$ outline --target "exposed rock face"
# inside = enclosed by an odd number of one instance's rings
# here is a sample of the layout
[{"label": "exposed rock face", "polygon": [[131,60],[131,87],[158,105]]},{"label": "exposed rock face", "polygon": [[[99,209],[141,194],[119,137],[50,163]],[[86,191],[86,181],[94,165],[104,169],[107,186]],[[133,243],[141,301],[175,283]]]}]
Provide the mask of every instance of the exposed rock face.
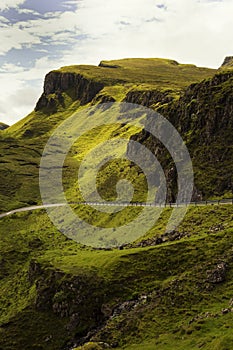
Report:
[{"label": "exposed rock face", "polygon": [[0,122],[0,130],[3,130],[8,128],[9,126],[5,124]]},{"label": "exposed rock face", "polygon": [[[232,182],[231,178],[232,170],[232,147],[233,113],[233,72],[223,72],[216,75],[211,79],[188,87],[180,99],[160,107],[157,110],[170,121],[179,132],[186,143],[192,159],[196,177],[194,194],[193,199],[195,201],[217,193],[220,195],[226,191],[232,191]],[[171,156],[169,160],[165,147],[157,140],[144,131],[134,136],[131,139],[145,144],[155,155],[162,165],[169,185],[168,192],[169,195],[168,200],[173,200],[175,191],[174,184],[174,180],[176,182],[176,174]],[[146,106],[150,107],[150,99],[144,101]],[[142,96],[133,101],[138,104]],[[151,117],[148,123],[154,123]]]},{"label": "exposed rock face", "polygon": [[138,91],[133,90],[128,92],[126,97],[124,100],[124,102],[132,103],[142,105],[147,107],[151,107],[157,103],[163,104],[171,102],[173,99],[171,95],[171,91],[169,90],[168,90],[164,92],[158,90]]},{"label": "exposed rock face", "polygon": [[224,61],[221,67],[233,67],[233,56],[227,56],[224,60]]},{"label": "exposed rock face", "polygon": [[224,133],[232,130],[233,122],[233,95],[232,91],[233,81],[233,73],[229,73],[216,75],[213,79],[197,84],[191,85],[186,91],[184,95],[173,108],[164,111],[173,124],[176,126],[183,136],[190,131],[199,133],[195,139],[196,142],[203,145],[210,145],[219,135],[221,138],[221,142],[224,144],[226,140],[222,139],[222,131],[224,128]]},{"label": "exposed rock face", "polygon": [[37,111],[46,108],[52,111],[53,113],[56,112],[57,103],[63,104],[63,100],[62,93],[67,92],[71,96],[73,100],[79,100],[81,105],[88,104],[105,85],[102,83],[93,81],[86,78],[79,74],[71,73],[64,73],[53,71],[46,75],[44,85],[44,91],[37,104],[35,110]]},{"label": "exposed rock face", "polygon": [[115,99],[111,96],[103,94],[103,96],[101,93],[99,94],[93,99],[91,104],[93,105],[100,104],[115,102]]},{"label": "exposed rock face", "polygon": [[[76,276],[72,276],[68,275],[63,272],[52,269],[44,269],[37,261],[31,261],[29,269],[28,277],[31,284],[36,283],[36,293],[35,308],[39,311],[51,311],[58,317],[66,320],[66,328],[71,338],[74,336],[74,331],[76,339],[81,339],[85,335],[93,328],[97,328],[104,321],[105,316],[101,310],[105,295],[104,294],[103,282],[101,280],[98,276],[91,276],[89,271],[88,275],[81,273]],[[80,333],[77,333],[77,329],[81,329]]]}]

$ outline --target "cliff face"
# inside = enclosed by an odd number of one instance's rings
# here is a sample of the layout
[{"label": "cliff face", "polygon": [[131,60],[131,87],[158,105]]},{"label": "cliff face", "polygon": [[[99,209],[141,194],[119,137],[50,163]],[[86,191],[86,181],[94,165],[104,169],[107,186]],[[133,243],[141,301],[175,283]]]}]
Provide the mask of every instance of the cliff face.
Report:
[{"label": "cliff face", "polygon": [[138,91],[133,90],[128,92],[124,100],[124,102],[139,104],[148,107],[152,107],[156,105],[157,104],[165,104],[170,102],[173,101],[172,90],[161,91],[159,90],[154,90]]},{"label": "cliff face", "polygon": [[[216,75],[211,79],[197,84],[193,84],[185,90],[182,96],[177,100],[161,106],[157,110],[171,122],[180,133],[187,145],[193,162],[195,177],[195,190],[193,200],[195,200],[232,191],[232,142],[233,120],[233,72],[223,72]],[[166,151],[162,145],[144,132],[134,136],[133,139],[143,143],[153,151],[163,165],[169,186],[169,200],[174,200],[174,180],[176,180],[176,174],[172,160],[167,157]],[[134,103],[141,103],[142,96],[135,95],[133,99]],[[145,105],[149,107],[152,106],[149,99]]]},{"label": "cliff face", "polygon": [[37,104],[35,110],[37,111],[47,109],[54,113],[58,105],[59,104],[63,105],[64,101],[62,93],[64,92],[68,94],[74,100],[79,100],[81,105],[88,103],[94,98],[99,91],[103,89],[104,84],[99,82],[95,82],[86,78],[79,74],[71,73],[65,73],[53,71],[46,75],[44,85],[44,91]]},{"label": "cliff face", "polygon": [[233,94],[232,90],[233,84],[233,71],[232,73],[220,74],[216,75],[213,79],[202,83],[193,85],[188,88],[176,107],[179,120],[177,119],[172,111],[168,111],[168,115],[179,128],[182,134],[196,130],[199,136],[194,139],[200,144],[207,145],[212,144],[217,138],[223,145],[230,146],[228,143],[230,141],[229,137],[233,127]]},{"label": "cliff face", "polygon": [[224,60],[224,61],[221,67],[223,68],[232,67],[233,67],[233,56],[227,56]]}]

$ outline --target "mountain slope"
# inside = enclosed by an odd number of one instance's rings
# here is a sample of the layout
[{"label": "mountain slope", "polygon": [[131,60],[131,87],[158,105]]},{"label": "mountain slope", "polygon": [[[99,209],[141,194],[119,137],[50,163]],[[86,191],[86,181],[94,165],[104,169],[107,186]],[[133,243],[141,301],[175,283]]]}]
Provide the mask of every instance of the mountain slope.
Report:
[{"label": "mountain slope", "polygon": [[[38,170],[41,154],[50,134],[60,123],[85,105],[98,104],[102,102],[125,101],[138,90],[141,95],[149,95],[153,102],[154,107],[161,106],[179,98],[183,88],[191,83],[213,76],[215,69],[199,68],[193,65],[183,65],[171,60],[159,59],[125,59],[125,60],[102,62],[99,67],[91,66],[78,66],[64,67],[57,71],[50,72],[45,78],[44,91],[37,104],[35,110],[28,116],[9,128],[0,135],[1,139],[2,154],[4,155],[4,162],[2,166],[0,199],[2,211],[26,205],[32,202],[40,202],[38,183]],[[78,164],[77,160],[72,158],[69,162],[71,169],[73,164],[75,170],[71,170],[71,175],[76,171]],[[75,190],[70,189],[70,200],[77,199]],[[106,140],[111,136],[106,134],[101,141]],[[121,131],[117,130],[120,126],[116,126],[116,132],[120,135]],[[100,141],[97,134],[96,144]],[[106,187],[103,182],[99,187]],[[145,104],[139,99],[138,103]],[[68,183],[68,187],[74,186]]]},{"label": "mountain slope", "polygon": [[[51,222],[45,211],[19,213],[1,219],[0,234],[0,349],[9,350],[70,350],[85,343],[83,350],[111,348],[133,350],[187,350],[191,349],[224,350],[233,346],[232,329],[232,288],[233,266],[232,254],[233,212],[232,205],[191,206],[184,220],[174,232],[164,234],[172,208],[166,208],[159,219],[145,237],[141,237],[134,245],[117,249],[94,249],[78,244],[61,233]],[[80,112],[85,108],[104,102],[123,101],[147,106],[162,113],[177,129],[183,137],[191,153],[195,169],[196,198],[229,195],[232,170],[232,73],[229,69],[218,71],[187,65],[181,65],[174,61],[157,59],[130,59],[115,61],[102,61],[99,67],[89,66],[71,66],[49,73],[45,80],[44,91],[33,112],[21,121],[0,133],[1,160],[0,185],[0,211],[41,202],[38,180],[40,159],[45,145],[52,132],[65,120],[78,111],[76,124],[82,129],[88,122]],[[91,130],[80,137],[70,150],[64,164],[64,186],[68,199],[74,201],[81,198],[77,188],[77,172],[81,162],[90,150],[102,142],[124,138],[140,141],[153,151],[162,164],[168,179],[170,199],[175,197],[176,187],[176,173],[172,170],[172,159],[162,145],[137,128],[129,128],[118,120],[114,124]],[[116,199],[116,184],[119,179],[134,180],[136,201],[144,201],[147,189],[141,169],[129,162],[117,160],[101,168],[98,177],[98,188],[103,198],[112,200]],[[141,209],[133,206],[113,215],[106,214],[81,205],[73,205],[72,209],[80,214],[82,218],[98,227],[118,227],[137,217]],[[72,125],[66,131],[69,136],[72,130]],[[77,227],[77,233],[86,234]]]}]

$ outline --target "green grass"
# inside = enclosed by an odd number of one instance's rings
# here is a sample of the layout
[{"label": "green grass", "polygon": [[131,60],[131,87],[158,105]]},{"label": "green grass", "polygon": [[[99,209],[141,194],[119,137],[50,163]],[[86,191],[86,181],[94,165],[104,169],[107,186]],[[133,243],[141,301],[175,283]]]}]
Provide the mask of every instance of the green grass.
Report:
[{"label": "green grass", "polygon": [[86,65],[62,67],[58,72],[67,73],[65,72],[80,74],[89,79],[103,82],[108,85],[113,85],[129,83],[138,84],[152,84],[153,86],[164,87],[172,87],[181,88],[189,85],[194,82],[207,78],[213,75],[215,71],[214,69],[200,68],[193,65],[179,64],[173,60],[152,58],[148,59],[134,58],[136,59],[127,59],[108,61],[103,61],[101,66],[84,66]]},{"label": "green grass", "polygon": [[[6,326],[1,328],[2,348],[14,350],[27,345],[26,349],[40,348],[45,350],[59,347],[74,336],[73,330],[69,335],[65,329],[69,322],[68,318],[59,318],[49,306],[43,311],[35,309],[34,302],[43,291],[44,286],[51,289],[51,296],[44,299],[45,303],[54,298],[64,303],[75,297],[67,287],[78,279],[88,287],[82,291],[84,298],[90,298],[89,288],[94,286],[97,299],[108,309],[112,309],[120,303],[129,300],[135,300],[142,295],[148,295],[147,301],[109,320],[104,328],[95,335],[92,341],[118,342],[119,348],[134,349],[149,349],[155,345],[162,350],[170,349],[176,338],[174,349],[190,349],[201,343],[206,343],[204,349],[210,349],[223,339],[232,325],[231,315],[222,315],[221,310],[227,307],[232,296],[233,261],[231,257],[233,225],[231,205],[190,208],[179,230],[185,230],[191,237],[153,247],[120,250],[116,249],[107,251],[84,248],[61,234],[53,227],[44,211],[16,214],[3,220],[0,228],[1,242],[1,270],[0,295],[1,323]],[[221,261],[227,262],[227,274],[226,281],[217,285],[211,285],[207,280],[207,271],[212,269]],[[162,234],[171,209],[166,209],[154,229],[154,236]],[[30,273],[33,277],[28,278],[32,260],[42,267],[38,272]],[[85,320],[75,329],[77,334],[91,325]],[[201,318],[206,312],[220,315],[217,317]],[[83,313],[87,315],[93,311],[84,305]],[[190,325],[190,320],[197,315],[198,319]],[[50,342],[44,340],[51,336],[56,337]],[[40,294],[36,286],[40,285]],[[58,330],[55,325],[60,325]],[[219,336],[214,338],[217,332]]]}]

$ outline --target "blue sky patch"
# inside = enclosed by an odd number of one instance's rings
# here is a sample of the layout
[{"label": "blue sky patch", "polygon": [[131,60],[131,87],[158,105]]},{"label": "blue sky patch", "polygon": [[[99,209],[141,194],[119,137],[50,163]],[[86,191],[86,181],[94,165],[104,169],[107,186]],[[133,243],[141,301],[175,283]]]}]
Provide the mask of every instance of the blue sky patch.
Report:
[{"label": "blue sky patch", "polygon": [[33,10],[38,12],[41,14],[45,14],[49,12],[55,12],[59,11],[61,12],[68,11],[72,11],[76,9],[77,7],[76,5],[69,3],[68,4],[66,0],[26,0],[23,5],[19,6],[19,8]]},{"label": "blue sky patch", "polygon": [[41,18],[44,16],[39,15],[39,13],[28,12],[22,13],[19,12],[18,9],[14,8],[10,8],[10,9],[4,11],[0,11],[0,15],[6,18],[12,24],[18,23],[18,22],[31,20]]}]

